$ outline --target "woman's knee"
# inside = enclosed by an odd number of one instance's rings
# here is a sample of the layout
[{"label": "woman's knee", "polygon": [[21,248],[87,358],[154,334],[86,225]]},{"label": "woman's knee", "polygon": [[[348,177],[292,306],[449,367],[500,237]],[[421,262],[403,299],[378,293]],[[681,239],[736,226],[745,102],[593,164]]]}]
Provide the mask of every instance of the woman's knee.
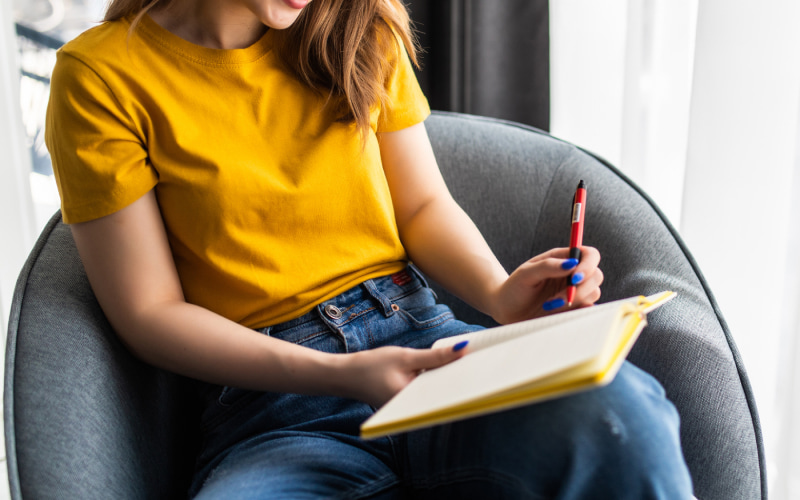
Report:
[{"label": "woman's knee", "polygon": [[570,461],[573,465],[571,483],[575,485],[592,484],[592,488],[604,489],[615,496],[623,493],[631,498],[691,498],[691,482],[680,445],[678,412],[666,397],[664,389],[653,377],[629,363],[625,363],[613,382],[608,386],[586,394],[586,401],[579,402],[585,415],[584,423],[572,429]]},{"label": "woman's knee", "polygon": [[[547,468],[563,475],[557,480],[562,489],[588,492],[606,491],[604,498],[682,498],[691,496],[691,483],[680,446],[678,413],[666,396],[663,388],[653,377],[629,363],[625,363],[613,382],[605,387],[539,405],[534,405],[522,411],[518,419],[520,426],[510,439],[517,447],[529,440],[534,453],[544,453],[551,462]],[[582,494],[568,495],[564,497],[583,498]]]},{"label": "woman's knee", "polygon": [[626,362],[613,382],[605,387],[554,400],[415,433],[409,436],[412,453],[411,467],[422,477],[430,475],[446,479],[450,473],[468,470],[474,476],[477,471],[500,477],[508,484],[518,484],[521,499],[524,491],[547,498],[682,498],[691,496],[691,484],[680,448],[677,411],[665,396],[662,388],[652,377]]}]

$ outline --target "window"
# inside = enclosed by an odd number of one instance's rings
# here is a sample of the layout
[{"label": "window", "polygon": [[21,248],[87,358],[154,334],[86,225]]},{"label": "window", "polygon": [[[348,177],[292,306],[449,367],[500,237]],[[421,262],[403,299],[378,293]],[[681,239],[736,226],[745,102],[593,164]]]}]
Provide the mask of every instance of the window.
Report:
[{"label": "window", "polygon": [[14,0],[14,15],[20,58],[20,92],[22,115],[32,166],[30,182],[37,221],[40,227],[58,209],[59,199],[53,176],[51,161],[44,143],[44,122],[49,93],[50,75],[55,62],[56,50],[65,42],[98,22],[102,17],[104,2],[96,0]]}]

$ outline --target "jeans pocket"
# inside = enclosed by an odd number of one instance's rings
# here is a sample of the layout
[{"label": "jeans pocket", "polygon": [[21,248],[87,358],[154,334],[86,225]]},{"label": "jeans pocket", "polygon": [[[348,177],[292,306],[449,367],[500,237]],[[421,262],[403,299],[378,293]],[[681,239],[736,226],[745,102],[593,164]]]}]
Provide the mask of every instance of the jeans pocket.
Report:
[{"label": "jeans pocket", "polygon": [[247,398],[252,398],[259,393],[256,391],[242,389],[230,386],[223,387],[217,400],[219,406],[227,408],[244,403]]},{"label": "jeans pocket", "polygon": [[423,287],[411,294],[396,299],[392,302],[397,305],[399,309],[397,313],[407,321],[409,325],[418,330],[433,328],[455,319],[454,315],[448,306],[436,302],[434,292],[429,288]]}]

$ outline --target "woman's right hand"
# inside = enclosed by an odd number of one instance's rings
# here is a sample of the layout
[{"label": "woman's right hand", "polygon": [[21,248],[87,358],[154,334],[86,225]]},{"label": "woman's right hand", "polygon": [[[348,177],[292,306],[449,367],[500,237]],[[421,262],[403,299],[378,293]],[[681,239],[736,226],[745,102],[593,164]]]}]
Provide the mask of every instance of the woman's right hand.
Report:
[{"label": "woman's right hand", "polygon": [[593,247],[583,246],[580,262],[569,258],[569,248],[555,248],[531,258],[516,269],[490,296],[491,314],[498,323],[505,324],[526,320],[566,310],[567,288],[567,277],[571,275],[580,277],[577,283],[577,293],[571,308],[587,307],[593,304],[600,298],[601,292],[600,287],[604,278],[603,272],[598,268],[601,256],[599,251]]},{"label": "woman's right hand", "polygon": [[341,355],[341,372],[343,376],[337,383],[342,383],[333,392],[362,401],[374,407],[380,407],[402,389],[424,370],[436,368],[449,363],[463,356],[467,349],[455,351],[451,348],[421,349],[388,346],[354,353]]}]

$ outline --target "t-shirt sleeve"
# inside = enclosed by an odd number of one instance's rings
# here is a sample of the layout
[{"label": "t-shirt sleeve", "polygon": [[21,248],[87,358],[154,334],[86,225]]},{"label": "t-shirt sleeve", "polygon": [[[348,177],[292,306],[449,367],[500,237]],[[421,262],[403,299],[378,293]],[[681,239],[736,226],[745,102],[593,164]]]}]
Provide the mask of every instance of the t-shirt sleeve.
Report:
[{"label": "t-shirt sleeve", "polygon": [[61,201],[62,215],[66,223],[83,222],[111,214],[129,205],[153,188],[158,181],[158,174],[148,160],[147,149],[142,139],[143,134],[135,124],[129,113],[99,75],[83,62],[61,49],[51,79],[51,90],[46,119],[45,138],[51,157]]},{"label": "t-shirt sleeve", "polygon": [[377,126],[377,133],[390,132],[400,130],[424,121],[430,114],[429,104],[421,89],[415,74],[413,66],[405,47],[400,38],[396,36],[397,44],[397,50],[393,50],[390,59],[392,69],[386,80],[386,85],[388,100],[381,110]]}]

